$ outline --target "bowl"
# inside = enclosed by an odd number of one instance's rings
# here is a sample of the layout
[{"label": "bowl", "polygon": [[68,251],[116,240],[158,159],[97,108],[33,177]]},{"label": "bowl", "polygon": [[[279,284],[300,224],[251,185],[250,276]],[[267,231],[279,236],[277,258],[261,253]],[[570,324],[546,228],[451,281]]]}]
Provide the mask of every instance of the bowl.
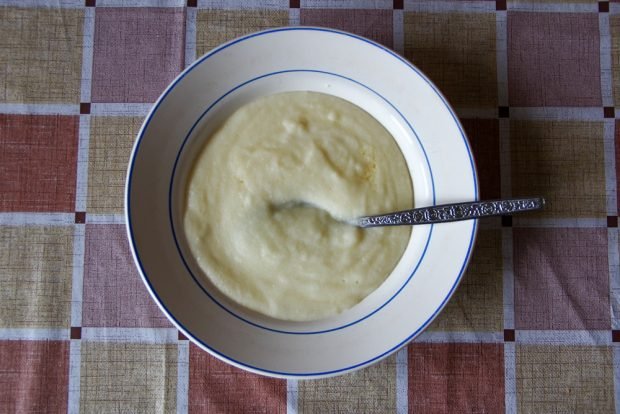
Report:
[{"label": "bowl", "polygon": [[436,87],[420,70],[392,51],[367,39],[346,32],[314,27],[285,27],[254,33],[224,44],[199,59],[176,78],[156,102],[140,129],[129,163],[126,186],[126,217],[128,238],[135,261],[146,287],[160,308],[178,329],[201,348],[224,361],[246,370],[265,375],[288,378],[316,378],[346,373],[374,363],[398,350],[423,331],[439,313],[454,292],[466,268],[476,236],[476,220],[415,227],[402,257],[385,282],[359,304],[335,317],[309,322],[291,322],[273,319],[239,307],[215,289],[196,264],[184,239],[181,215],[186,179],[194,158],[210,135],[238,108],[259,97],[275,93],[300,90],[326,93],[348,100],[368,112],[391,133],[404,155],[414,188],[414,205],[423,206],[478,199],[478,186],[475,166],[470,146],[454,112]]}]

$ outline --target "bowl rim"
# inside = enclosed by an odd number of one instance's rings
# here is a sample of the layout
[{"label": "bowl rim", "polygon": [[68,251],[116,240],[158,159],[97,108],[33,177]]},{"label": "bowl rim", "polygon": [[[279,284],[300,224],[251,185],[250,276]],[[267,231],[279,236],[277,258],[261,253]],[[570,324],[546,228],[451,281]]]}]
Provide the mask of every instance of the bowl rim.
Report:
[{"label": "bowl rim", "polygon": [[[231,40],[220,45],[197,59],[172,80],[151,107],[141,126],[131,152],[126,175],[124,200],[125,204],[124,214],[127,234],[131,253],[143,282],[158,306],[177,329],[202,349],[221,360],[239,368],[259,374],[282,378],[321,378],[351,372],[372,364],[396,352],[424,331],[441,312],[455,292],[471,259],[478,231],[478,222],[474,220],[468,248],[460,269],[451,288],[431,316],[413,332],[402,341],[380,354],[370,359],[347,367],[321,372],[307,372],[301,373],[276,371],[258,367],[239,361],[213,348],[194,335],[169,311],[149,280],[138,254],[133,233],[130,204],[131,182],[136,155],[149,123],[166,97],[185,76],[207,59],[231,46],[248,39],[272,33],[291,31],[313,31],[324,32],[346,36],[378,48],[404,64],[426,82],[440,99],[452,117],[464,142],[471,165],[473,180],[475,201],[479,200],[479,182],[476,165],[470,142],[454,110],[445,97],[430,79],[414,65],[394,51],[376,42],[361,36],[344,31],[324,27],[304,26],[286,26],[257,31]],[[304,335],[325,332],[320,332],[298,333]],[[351,325],[347,324],[342,327],[328,330],[336,330]],[[429,230],[432,235],[434,224]],[[435,202],[435,193],[432,200]]]}]

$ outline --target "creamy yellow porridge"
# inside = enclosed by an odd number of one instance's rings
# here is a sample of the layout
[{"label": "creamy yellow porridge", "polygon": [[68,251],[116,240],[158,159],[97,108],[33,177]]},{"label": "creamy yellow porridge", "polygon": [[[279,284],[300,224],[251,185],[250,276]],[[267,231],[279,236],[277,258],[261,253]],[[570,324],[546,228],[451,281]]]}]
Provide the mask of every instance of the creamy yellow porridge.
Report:
[{"label": "creamy yellow porridge", "polygon": [[337,314],[357,304],[382,284],[398,262],[409,240],[410,227],[359,229],[343,221],[359,216],[412,208],[412,184],[404,158],[391,135],[369,114],[349,102],[329,95],[311,92],[291,92],[264,97],[248,104],[236,111],[209,140],[196,159],[187,183],[187,196],[184,214],[184,228],[190,249],[203,272],[221,292],[242,306],[275,318],[296,321],[317,320]]}]

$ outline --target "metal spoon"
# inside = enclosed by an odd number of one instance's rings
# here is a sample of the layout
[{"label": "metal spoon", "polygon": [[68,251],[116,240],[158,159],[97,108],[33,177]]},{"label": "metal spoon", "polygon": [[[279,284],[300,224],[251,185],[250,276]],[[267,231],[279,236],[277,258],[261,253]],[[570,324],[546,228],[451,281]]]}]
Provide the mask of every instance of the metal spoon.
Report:
[{"label": "metal spoon", "polygon": [[[454,203],[413,209],[377,215],[359,217],[348,220],[344,220],[334,217],[335,220],[340,221],[363,228],[387,226],[429,224],[467,220],[493,216],[504,215],[540,209],[545,205],[544,197],[531,198],[498,200]],[[311,202],[296,200],[271,206],[276,211],[294,208],[311,208],[325,210]]]},{"label": "metal spoon", "polygon": [[530,198],[498,200],[456,203],[420,208],[378,215],[359,217],[349,222],[354,225],[365,228],[369,227],[426,224],[466,220],[494,216],[511,214],[519,212],[537,210],[544,207],[546,201],[542,197]]}]

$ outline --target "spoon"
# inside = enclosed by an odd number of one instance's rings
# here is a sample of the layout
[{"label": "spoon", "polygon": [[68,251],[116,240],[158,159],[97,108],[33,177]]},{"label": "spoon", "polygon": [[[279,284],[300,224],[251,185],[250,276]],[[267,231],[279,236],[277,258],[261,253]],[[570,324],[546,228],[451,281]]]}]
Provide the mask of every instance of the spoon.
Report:
[{"label": "spoon", "polygon": [[546,201],[541,197],[531,198],[496,200],[471,202],[455,203],[419,208],[384,214],[359,217],[352,220],[351,224],[364,228],[370,227],[404,225],[429,224],[467,220],[493,216],[504,215],[527,211],[537,210],[544,207]]},{"label": "spoon", "polygon": [[[541,209],[545,204],[544,198],[540,197],[529,198],[497,200],[454,203],[413,209],[377,215],[358,217],[345,222],[363,228],[387,226],[429,224],[458,221],[510,214]],[[321,208],[311,203],[300,201],[290,201],[277,206],[277,209],[284,209],[296,207],[302,207]]]}]

